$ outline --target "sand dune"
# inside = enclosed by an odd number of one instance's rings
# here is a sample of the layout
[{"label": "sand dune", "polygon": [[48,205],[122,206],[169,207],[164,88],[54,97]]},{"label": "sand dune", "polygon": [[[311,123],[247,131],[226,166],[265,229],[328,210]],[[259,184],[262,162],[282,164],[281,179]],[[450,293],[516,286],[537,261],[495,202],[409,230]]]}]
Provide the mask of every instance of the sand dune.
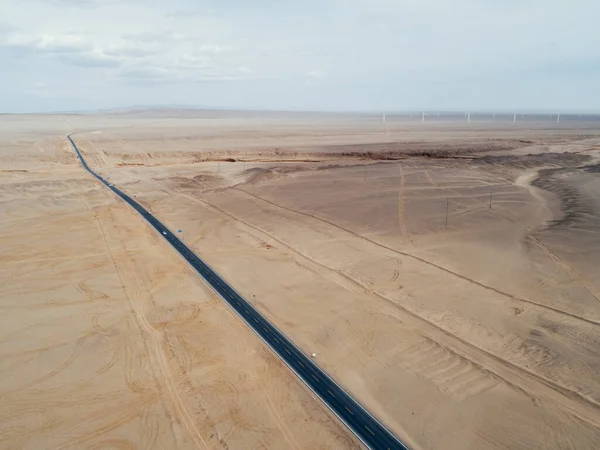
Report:
[{"label": "sand dune", "polygon": [[598,229],[600,183],[595,169],[600,151],[600,136],[594,124],[575,123],[554,129],[546,124],[456,124],[378,123],[345,118],[162,117],[157,113],[151,116],[127,115],[13,118],[11,131],[2,128],[0,187],[2,286],[0,290],[0,391],[5,430],[0,441],[7,448],[347,448],[359,446],[333,417],[137,216],[79,168],[64,138],[64,129],[88,131],[74,136],[90,165],[141,202],[172,229],[182,229],[183,239],[307,353],[317,353],[317,362],[414,449],[597,448],[600,442],[600,283],[594,273],[600,259]]}]

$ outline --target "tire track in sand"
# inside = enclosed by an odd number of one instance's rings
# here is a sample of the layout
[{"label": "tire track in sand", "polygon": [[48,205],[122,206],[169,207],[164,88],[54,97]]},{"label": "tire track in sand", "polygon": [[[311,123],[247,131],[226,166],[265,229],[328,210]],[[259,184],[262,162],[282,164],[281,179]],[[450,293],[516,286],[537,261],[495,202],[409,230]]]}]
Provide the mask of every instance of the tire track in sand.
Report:
[{"label": "tire track in sand", "polygon": [[401,233],[405,244],[414,246],[412,239],[406,225],[405,212],[405,197],[404,193],[405,185],[405,177],[404,170],[402,164],[398,164],[400,175],[400,184],[398,192],[398,221]]},{"label": "tire track in sand", "polygon": [[440,188],[439,184],[435,182],[433,178],[431,176],[429,172],[429,170],[425,170],[424,173],[429,182],[435,187],[438,188]]},{"label": "tire track in sand", "polygon": [[20,392],[45,381],[52,378],[60,373],[71,365],[79,355],[82,346],[85,341],[85,337],[77,339],[75,349],[71,355],[61,364],[51,371],[25,384],[14,390],[10,393],[11,395],[15,393]]},{"label": "tire track in sand", "polygon": [[422,328],[424,324],[428,330],[427,337],[430,341],[434,341],[442,348],[471,364],[477,366],[480,371],[487,373],[502,380],[508,385],[536,402],[536,397],[550,401],[582,420],[595,426],[600,426],[600,417],[598,413],[600,406],[595,400],[521,366],[476,345],[456,335],[437,324],[423,317],[397,302],[387,297],[341,271],[332,268],[313,259],[266,231],[241,219],[201,198],[188,194],[180,194],[198,201],[256,231],[264,235],[266,239],[272,239],[303,259],[318,266],[317,270],[301,265],[312,271],[327,278],[348,289],[353,292],[358,292],[384,301],[404,313],[403,322],[409,323],[416,319],[415,329]]},{"label": "tire track in sand", "polygon": [[528,231],[528,237],[535,242],[540,249],[561,268],[569,274],[572,278],[580,283],[596,301],[600,302],[600,294],[597,292],[590,286],[588,281],[574,268],[567,263],[555,253],[551,250],[538,238],[530,231]]},{"label": "tire track in sand", "polygon": [[401,251],[373,239],[357,233],[343,226],[313,214],[283,206],[238,187],[232,187],[232,188],[245,194],[292,213],[312,218],[350,234],[355,237],[368,242],[387,251],[410,258],[454,276],[468,282],[479,286],[487,290],[494,292],[512,300],[530,304],[595,325],[600,326],[600,322],[557,308],[528,299],[514,295],[461,274],[424,258],[405,251]]},{"label": "tire track in sand", "polygon": [[293,433],[286,424],[279,413],[269,394],[269,389],[265,385],[263,379],[255,374],[254,375],[259,381],[261,385],[263,392],[263,398],[265,405],[271,416],[274,420],[287,442],[295,449],[300,450],[302,447],[295,438]]},{"label": "tire track in sand", "polygon": [[[537,285],[537,288],[540,289],[549,284],[559,279],[563,271],[560,264],[550,255],[545,247],[540,240],[534,237],[528,225],[526,231],[525,238],[529,238],[532,243],[538,247],[556,263],[556,270]],[[470,206],[459,200],[462,196],[458,191],[447,187],[441,187],[430,175],[429,171],[424,171],[426,177],[433,187],[444,192],[449,192],[455,195],[453,201],[469,208]],[[471,197],[471,199],[476,201],[480,205],[466,210],[458,214],[465,214],[482,209],[485,207],[489,207],[487,202],[475,197]],[[518,222],[518,218],[509,212],[499,211],[497,209],[493,212],[503,217],[514,223]],[[516,184],[519,185],[518,181]]]},{"label": "tire track in sand", "polygon": [[175,410],[178,420],[183,426],[194,443],[198,448],[203,447],[207,449],[209,448],[196,426],[194,421],[179,393],[177,386],[177,382],[169,366],[163,350],[163,333],[152,326],[147,320],[143,310],[144,306],[141,294],[143,290],[148,291],[148,289],[142,289],[137,275],[137,271],[134,264],[124,244],[121,240],[120,244],[122,251],[125,272],[129,275],[130,284],[133,288],[133,296],[126,296],[134,301],[129,303],[132,304],[133,312],[139,327],[143,335],[151,341],[152,345],[150,346],[154,356],[154,362],[158,367],[162,376],[161,379],[164,383]]},{"label": "tire track in sand", "polygon": [[[426,177],[433,187],[443,192],[449,192],[455,195],[453,202],[461,204],[467,208],[466,210],[454,215],[457,216],[466,214],[483,209],[485,207],[489,207],[487,202],[475,197],[470,198],[479,204],[479,206],[472,207],[463,202],[460,201],[460,197],[465,198],[457,191],[447,187],[441,187],[431,176],[428,171],[424,171]],[[541,289],[546,285],[559,279],[562,271],[558,264],[554,272],[539,283],[536,288]],[[518,222],[517,217],[507,212],[500,211],[494,210],[495,214],[503,217],[514,223]],[[533,237],[528,227],[527,226],[526,237]],[[533,238],[532,240],[534,245],[540,247],[541,242],[536,242]]]},{"label": "tire track in sand", "polygon": [[[557,265],[557,270],[539,284],[538,287],[542,287],[554,281],[560,277],[561,269],[569,275],[574,280],[580,283],[596,301],[600,302],[600,295],[580,273],[551,250],[538,238],[533,233],[529,225],[526,226],[525,238],[530,240],[536,246]],[[541,202],[545,201],[540,195],[533,191],[532,181],[538,172],[533,172],[520,177],[516,180],[515,185],[528,188],[530,194]],[[440,187],[433,179],[426,170],[426,176],[432,185],[441,190],[451,192],[460,197],[460,194],[453,189]],[[518,222],[518,218],[509,212],[494,211],[495,213],[513,222]],[[484,207],[488,206],[487,202],[474,197],[473,199]]]},{"label": "tire track in sand", "polygon": [[[120,248],[118,252],[113,251],[105,229],[95,210],[83,199],[87,208],[94,217],[107,249],[108,254],[120,280],[122,288],[135,321],[151,364],[151,368],[156,383],[165,385],[177,418],[197,448],[209,448],[196,426],[177,389],[174,377],[170,370],[164,354],[162,350],[161,333],[153,328],[143,314],[143,302],[140,288],[135,271],[131,269],[131,262],[130,257],[125,246],[119,237],[119,244]],[[177,442],[177,436],[171,422],[171,431],[175,442]]]}]

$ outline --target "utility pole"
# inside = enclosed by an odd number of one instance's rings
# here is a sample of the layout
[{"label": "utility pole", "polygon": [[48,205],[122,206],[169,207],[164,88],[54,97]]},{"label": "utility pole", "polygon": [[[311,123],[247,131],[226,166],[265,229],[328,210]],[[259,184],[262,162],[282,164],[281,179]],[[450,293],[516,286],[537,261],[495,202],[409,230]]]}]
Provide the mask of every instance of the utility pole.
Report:
[{"label": "utility pole", "polygon": [[367,165],[365,165],[364,170],[364,180],[366,183],[367,177]]},{"label": "utility pole", "polygon": [[489,205],[489,209],[493,208],[492,207],[492,198],[493,188],[490,188]]},{"label": "utility pole", "polygon": [[448,217],[449,201],[449,197],[447,197],[446,206],[445,224],[446,229],[448,225]]}]

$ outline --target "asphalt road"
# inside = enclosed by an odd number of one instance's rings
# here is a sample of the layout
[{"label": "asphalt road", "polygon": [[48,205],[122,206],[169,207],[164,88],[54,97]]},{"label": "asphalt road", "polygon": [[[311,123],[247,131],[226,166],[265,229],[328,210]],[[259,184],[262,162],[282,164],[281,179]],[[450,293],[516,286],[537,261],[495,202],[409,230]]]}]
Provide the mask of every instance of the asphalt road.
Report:
[{"label": "asphalt road", "polygon": [[369,449],[396,449],[409,450],[406,446],[371,415],[308,357],[301,351],[281,332],[202,260],[156,218],[136,201],[122,191],[90,169],[69,134],[68,138],[72,145],[82,166],[87,171],[125,201],[165,238],[214,290],[284,362],[333,412]]}]

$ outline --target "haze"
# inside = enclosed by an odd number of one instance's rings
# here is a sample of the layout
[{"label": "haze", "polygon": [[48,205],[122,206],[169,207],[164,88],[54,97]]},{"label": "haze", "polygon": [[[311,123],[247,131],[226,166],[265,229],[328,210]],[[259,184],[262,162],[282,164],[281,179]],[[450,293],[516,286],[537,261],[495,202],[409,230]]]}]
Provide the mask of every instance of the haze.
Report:
[{"label": "haze", "polygon": [[0,5],[0,112],[32,112],[99,109],[135,105],[184,105],[205,107],[344,110],[415,109],[479,109],[594,110],[600,100],[596,83],[600,75],[600,40],[595,23],[600,7],[596,1],[459,1],[309,0],[303,2],[235,1],[78,0],[28,1],[4,0]]}]

